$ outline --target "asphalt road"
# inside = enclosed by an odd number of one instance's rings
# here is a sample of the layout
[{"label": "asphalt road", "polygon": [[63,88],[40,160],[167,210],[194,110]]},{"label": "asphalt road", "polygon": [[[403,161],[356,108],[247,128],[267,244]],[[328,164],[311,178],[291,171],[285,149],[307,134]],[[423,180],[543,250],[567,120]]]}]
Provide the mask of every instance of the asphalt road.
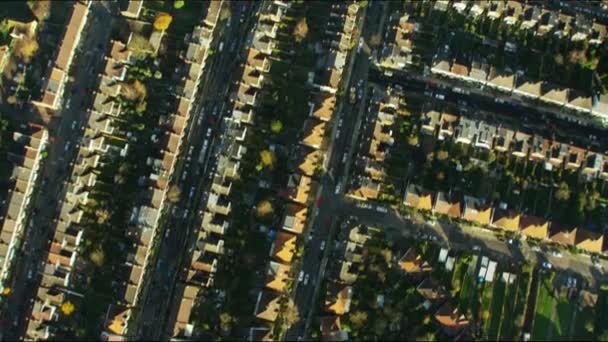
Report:
[{"label": "asphalt road", "polygon": [[[206,200],[204,196],[211,184],[211,179],[207,176],[215,173],[204,170],[214,170],[216,161],[213,153],[214,143],[208,147],[207,158],[203,165],[198,163],[198,157],[208,128],[212,128],[214,136],[222,120],[227,96],[234,73],[239,67],[239,58],[233,57],[242,51],[242,46],[256,6],[250,6],[245,3],[233,1],[230,22],[230,26],[225,26],[219,40],[225,42],[222,51],[216,50],[208,67],[200,94],[197,100],[192,120],[181,156],[183,164],[182,170],[176,170],[176,178],[182,193],[181,200],[170,209],[174,214],[165,225],[165,236],[161,240],[158,259],[149,285],[149,289],[141,306],[140,326],[137,335],[139,339],[148,340],[168,339],[172,332],[173,324],[183,291],[183,266],[187,264],[194,246],[200,224],[198,209]],[[244,10],[247,21],[240,23],[240,17]],[[188,196],[193,188],[193,197]],[[191,148],[191,157],[187,157]],[[217,117],[213,116],[214,112],[218,113]],[[234,43],[235,49],[231,50]]]},{"label": "asphalt road", "polygon": [[[23,336],[38,285],[41,279],[41,266],[49,247],[49,242],[54,232],[53,219],[57,219],[61,202],[64,197],[66,188],[64,182],[71,173],[72,163],[76,156],[77,149],[75,147],[84,133],[80,128],[87,123],[87,116],[83,115],[91,100],[82,90],[96,86],[97,80],[95,71],[100,68],[109,43],[115,5],[111,2],[93,2],[90,10],[88,23],[84,30],[81,42],[70,73],[74,77],[74,81],[66,87],[64,97],[70,101],[70,108],[64,107],[60,114],[60,119],[48,128],[52,141],[47,149],[49,153],[42,168],[40,189],[37,193],[32,206],[32,218],[25,233],[24,244],[15,264],[11,288],[12,292],[2,307],[2,319],[9,325],[8,329],[0,329],[4,336],[0,336],[5,340],[15,340]],[[77,123],[76,128],[72,130],[73,121]],[[33,277],[27,277],[31,270]],[[69,141],[70,148],[65,148]]]}]

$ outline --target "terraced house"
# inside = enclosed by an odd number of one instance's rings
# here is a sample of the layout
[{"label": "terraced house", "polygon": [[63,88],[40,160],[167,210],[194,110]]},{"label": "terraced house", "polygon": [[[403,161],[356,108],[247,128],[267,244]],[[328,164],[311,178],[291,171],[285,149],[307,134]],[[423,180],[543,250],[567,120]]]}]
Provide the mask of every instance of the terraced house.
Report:
[{"label": "terraced house", "polygon": [[10,284],[6,283],[9,278],[11,269],[18,255],[17,254],[22,243],[23,235],[28,221],[30,205],[39,179],[40,167],[44,151],[48,142],[48,131],[39,125],[29,124],[13,133],[13,139],[16,145],[15,150],[11,152],[7,158],[13,165],[9,183],[11,187],[1,207],[0,205],[1,215],[0,220],[1,224],[0,239],[0,291],[10,290]]}]

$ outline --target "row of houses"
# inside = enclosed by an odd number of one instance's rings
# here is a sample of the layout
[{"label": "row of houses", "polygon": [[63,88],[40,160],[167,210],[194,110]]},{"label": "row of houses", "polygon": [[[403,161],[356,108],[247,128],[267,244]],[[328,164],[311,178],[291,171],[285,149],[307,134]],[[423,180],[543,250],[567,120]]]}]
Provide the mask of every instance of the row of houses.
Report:
[{"label": "row of houses", "polygon": [[348,228],[346,224],[342,226],[341,234],[346,235],[336,250],[343,251],[341,259],[338,263],[334,265],[329,274],[329,277],[324,295],[323,306],[324,315],[319,318],[320,324],[321,340],[326,341],[347,341],[349,338],[348,331],[342,326],[341,317],[350,312],[353,299],[355,294],[353,285],[358,278],[359,274],[359,266],[365,262],[363,253],[363,249],[365,245],[370,238],[371,228],[361,225],[357,225]]},{"label": "row of houses", "polygon": [[0,220],[1,224],[0,237],[0,293],[4,293],[5,289],[10,287],[7,282],[27,225],[30,204],[40,171],[40,166],[44,151],[48,142],[48,131],[42,127],[34,124],[27,124],[24,129],[13,132],[13,139],[17,145],[17,149],[8,154],[7,161],[11,161],[13,165],[10,181],[11,189],[0,207]]},{"label": "row of houses", "polygon": [[[273,323],[279,316],[281,299],[287,294],[287,283],[290,278],[292,264],[294,260],[298,236],[304,231],[308,217],[308,207],[317,184],[313,179],[318,168],[322,167],[327,147],[327,137],[331,128],[330,124],[334,117],[337,98],[335,93],[342,79],[343,69],[346,64],[348,53],[348,43],[341,46],[339,42],[344,39],[352,40],[353,29],[359,13],[359,5],[355,3],[333,4],[329,15],[337,19],[334,25],[341,27],[336,32],[330,31],[325,32],[337,43],[330,51],[326,72],[327,76],[323,83],[314,85],[318,89],[309,105],[309,117],[305,122],[302,135],[295,158],[295,172],[289,175],[287,186],[283,195],[289,202],[285,207],[281,229],[275,234],[270,253],[271,260],[268,265],[265,287],[259,293],[254,311],[254,315],[261,320]],[[273,340],[269,330],[264,328],[252,328],[250,338],[256,340]]]},{"label": "row of houses", "polygon": [[147,163],[152,166],[152,172],[144,178],[144,182],[148,187],[144,201],[133,208],[128,228],[125,233],[127,241],[131,244],[127,248],[127,258],[120,268],[116,278],[126,280],[122,283],[121,294],[117,301],[109,306],[102,339],[124,340],[128,330],[133,308],[138,306],[149,265],[149,260],[154,236],[158,233],[159,223],[166,201],[167,193],[190,119],[194,109],[194,104],[205,67],[221,8],[226,4],[222,1],[209,3],[206,16],[202,24],[194,28],[193,32],[185,37],[186,51],[180,55],[182,62],[173,76],[176,87],[176,98],[175,111],[167,117],[161,119],[161,124],[165,129],[165,135],[159,139],[160,154],[149,157]]},{"label": "row of houses", "polygon": [[476,225],[490,227],[508,232],[517,233],[529,238],[548,242],[552,242],[570,247],[575,247],[588,253],[608,253],[608,246],[604,246],[604,234],[592,232],[586,229],[578,227],[568,227],[556,222],[551,222],[543,218],[521,213],[501,207],[496,208],[475,197],[455,195],[450,193],[429,191],[417,185],[411,184],[407,188],[404,202],[406,206],[419,210],[434,213],[454,219],[461,219]]},{"label": "row of houses", "polygon": [[270,71],[271,58],[276,43],[274,39],[280,23],[289,5],[276,1],[271,3],[265,3],[260,13],[256,28],[250,34],[251,41],[247,49],[246,60],[238,87],[233,95],[234,105],[230,116],[225,118],[221,128],[223,132],[214,152],[217,152],[217,163],[213,176],[211,187],[202,211],[201,224],[194,249],[187,272],[186,278],[181,290],[181,298],[173,324],[172,337],[177,338],[192,337],[194,326],[191,320],[192,311],[196,304],[200,290],[213,285],[220,260],[226,253],[224,246],[224,235],[231,225],[233,183],[239,180],[241,171],[241,162],[247,150],[244,143],[250,125],[254,124],[255,111],[265,79],[265,75]]},{"label": "row of houses", "polygon": [[551,34],[560,37],[568,37],[573,41],[587,40],[590,44],[599,45],[606,39],[607,33],[606,26],[580,13],[573,16],[562,13],[558,10],[553,9],[538,3],[529,3],[525,1],[502,0],[492,1],[475,1],[457,0],[455,1],[439,1],[435,3],[434,9],[441,11],[453,10],[472,19],[478,18],[484,15],[493,20],[500,20],[507,25],[516,26],[521,29],[530,30],[541,36]]},{"label": "row of houses", "polygon": [[369,142],[363,142],[363,157],[358,159],[356,163],[357,168],[363,172],[353,180],[353,184],[348,194],[351,197],[362,200],[371,199],[377,199],[381,190],[381,186],[385,180],[386,174],[384,163],[390,155],[392,147],[394,143],[393,131],[395,123],[395,118],[400,107],[400,93],[394,89],[389,87],[386,91],[386,97],[379,102],[378,111],[375,118],[367,129],[370,136]]},{"label": "row of houses", "polygon": [[515,157],[543,163],[546,170],[551,170],[563,168],[567,170],[575,171],[579,170],[590,179],[597,178],[608,179],[608,159],[603,154],[595,152],[573,145],[548,139],[536,134],[531,134],[481,120],[473,120],[463,116],[458,116],[447,112],[429,111],[422,115],[421,122],[421,132],[426,135],[434,137],[441,141],[450,140],[456,143],[472,146],[481,150],[493,150],[498,152],[511,154]]},{"label": "row of houses", "polygon": [[[88,120],[70,177],[66,183],[67,191],[62,201],[59,217],[54,222],[55,230],[45,262],[42,279],[33,306],[26,333],[26,339],[47,339],[52,337],[52,323],[58,319],[57,309],[63,303],[65,294],[63,290],[69,287],[73,272],[77,272],[75,264],[82,240],[83,228],[81,224],[84,214],[84,209],[88,202],[90,192],[97,183],[97,171],[102,165],[100,158],[111,149],[105,138],[113,133],[112,122],[120,113],[120,108],[116,103],[108,101],[109,97],[119,95],[121,90],[120,83],[124,78],[130,53],[126,49],[126,44],[113,40],[109,54],[106,58],[106,65],[104,71],[100,76],[99,90],[95,95],[95,100],[91,109],[87,112]],[[124,154],[124,150],[116,152]]]},{"label": "row of houses", "polygon": [[[433,313],[435,320],[442,330],[442,332],[450,336],[456,336],[455,340],[467,340],[466,335],[470,322],[463,313],[458,310],[457,305],[454,304],[449,292],[440,282],[435,279],[431,273],[433,268],[420,254],[416,248],[412,247],[407,250],[398,262],[399,268],[409,277],[412,282],[417,283],[416,290],[419,295],[425,300],[423,304],[424,308]],[[484,279],[493,280],[496,262],[484,257],[486,262],[485,267],[483,261],[480,269],[484,275]],[[452,271],[455,260],[455,256],[448,256],[448,249],[441,249],[439,257],[439,262],[444,265],[447,271]]]},{"label": "row of houses", "polygon": [[[608,97],[602,95],[593,97],[578,90],[560,86],[550,82],[530,79],[522,73],[515,72],[507,68],[502,69],[489,65],[484,59],[475,59],[470,63],[462,63],[452,60],[439,58],[433,62],[431,72],[441,75],[485,86],[511,94],[517,94],[525,98],[536,99],[546,103],[573,110],[583,114],[590,114],[598,118],[604,123],[608,123]],[[511,23],[521,21],[520,16],[514,13],[535,13],[544,11],[543,18],[553,18],[545,24],[539,26],[536,32],[552,32],[559,34],[577,32],[571,35],[573,39],[585,39],[592,43],[601,44],[606,36],[606,26],[597,23],[589,26],[585,17],[579,14],[574,21],[573,17],[547,10],[542,10],[536,5],[524,5],[516,1],[508,1],[507,9],[504,13],[512,13],[504,19]],[[403,68],[412,63],[413,39],[419,28],[419,24],[409,18],[409,14],[404,14],[400,19],[394,30],[390,31],[391,37],[382,52],[384,65],[397,68]],[[474,2],[456,1],[452,3],[456,10],[461,12],[468,8],[471,16],[476,17],[486,12],[490,18],[500,18],[503,14],[502,9],[503,1],[483,2]],[[443,4],[447,6],[447,1],[439,1],[435,3],[435,8],[443,8]],[[497,44],[488,40],[483,42],[492,45]],[[511,43],[507,43],[506,48],[514,48]],[[518,10],[511,10],[522,6],[525,8]],[[545,21],[532,20],[536,23]],[[526,27],[524,20],[521,25]],[[577,29],[570,29],[571,25]]]},{"label": "row of houses", "polygon": [[596,96],[589,96],[578,90],[560,86],[547,81],[534,80],[518,72],[514,72],[509,69],[500,69],[489,65],[481,60],[475,60],[470,64],[461,64],[454,60],[436,59],[430,72],[440,75],[493,88],[511,94],[516,94],[529,99],[539,100],[548,104],[555,105],[576,111],[585,114],[590,114],[598,118],[604,123],[608,123],[608,97],[604,95]]},{"label": "row of houses", "polygon": [[91,5],[91,0],[77,0],[74,4],[71,15],[60,43],[57,53],[44,78],[44,86],[41,93],[41,97],[32,101],[32,104],[40,108],[56,111],[60,109],[62,101],[64,89],[67,82],[70,69],[85,26],[88,19],[89,9]]}]

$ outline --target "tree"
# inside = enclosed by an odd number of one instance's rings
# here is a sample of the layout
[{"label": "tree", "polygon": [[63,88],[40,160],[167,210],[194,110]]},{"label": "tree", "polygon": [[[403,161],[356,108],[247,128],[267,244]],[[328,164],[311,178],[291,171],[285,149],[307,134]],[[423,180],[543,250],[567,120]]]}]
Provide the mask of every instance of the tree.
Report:
[{"label": "tree", "polygon": [[233,321],[234,321],[233,317],[227,312],[223,312],[225,313],[220,314],[219,318],[220,320],[220,328],[224,331],[228,331],[231,329]]},{"label": "tree", "polygon": [[176,185],[172,185],[169,189],[167,193],[167,200],[171,203],[176,203],[180,200],[181,194],[181,189]]},{"label": "tree", "polygon": [[184,7],[185,3],[185,1],[183,0],[175,0],[173,6],[176,9],[180,9]]},{"label": "tree", "polygon": [[271,123],[271,131],[274,133],[280,133],[283,127],[282,122],[279,120],[273,120]]},{"label": "tree", "polygon": [[298,20],[294,28],[293,33],[294,38],[297,43],[298,43],[305,39],[308,33],[308,27],[307,22],[305,17],[302,17],[302,18]]},{"label": "tree", "polygon": [[163,12],[159,12],[156,16],[153,25],[156,30],[163,31],[167,30],[171,23],[173,18],[170,14]]},{"label": "tree", "polygon": [[264,150],[260,152],[260,160],[263,167],[268,167],[266,168],[274,169],[276,158],[274,152],[273,152],[269,150]]},{"label": "tree", "polygon": [[231,11],[229,6],[223,6],[222,10],[220,12],[219,19],[220,21],[224,21],[230,18],[231,14]]},{"label": "tree", "polygon": [[370,47],[375,48],[379,46],[382,42],[382,36],[380,33],[376,33],[372,35],[369,41],[369,43]]},{"label": "tree", "polygon": [[20,58],[26,63],[29,63],[38,50],[39,46],[35,39],[27,38],[17,40],[15,47],[15,54]]},{"label": "tree", "polygon": [[103,266],[105,258],[105,254],[102,248],[97,247],[93,250],[89,256],[90,261],[96,266],[99,267]]},{"label": "tree", "polygon": [[141,81],[137,80],[133,80],[132,82],[128,83],[123,83],[123,86],[121,88],[123,91],[123,96],[127,99],[131,101],[142,100],[146,98],[147,94],[147,90],[145,86]]},{"label": "tree", "polygon": [[442,161],[447,159],[449,157],[449,153],[445,150],[440,150],[437,154],[437,158]]},{"label": "tree", "polygon": [[414,134],[408,137],[408,144],[412,146],[417,146],[418,144],[418,136]]},{"label": "tree", "polygon": [[365,311],[357,310],[350,315],[350,321],[356,328],[360,328],[364,326],[367,321],[368,317],[368,315]]},{"label": "tree", "polygon": [[74,312],[75,308],[75,307],[73,303],[69,301],[62,303],[61,307],[61,311],[65,316],[69,316]]},{"label": "tree", "polygon": [[299,321],[300,319],[299,311],[293,300],[289,299],[284,314],[284,320],[287,325],[290,326]]},{"label": "tree", "polygon": [[440,171],[436,173],[436,179],[438,182],[442,182],[445,178],[445,173],[442,171]]},{"label": "tree", "polygon": [[272,203],[268,200],[261,200],[256,207],[256,217],[261,218],[266,218],[273,214],[274,210]]},{"label": "tree", "polygon": [[14,95],[10,95],[9,97],[8,95],[7,102],[8,104],[12,105],[16,104],[17,100],[17,97]]},{"label": "tree", "polygon": [[107,223],[111,216],[109,211],[105,208],[100,208],[95,211],[96,221],[98,224],[102,225]]},{"label": "tree", "polygon": [[563,201],[567,201],[570,197],[570,190],[567,183],[566,183],[562,181],[559,186],[558,190],[556,191],[554,197],[558,200]]}]

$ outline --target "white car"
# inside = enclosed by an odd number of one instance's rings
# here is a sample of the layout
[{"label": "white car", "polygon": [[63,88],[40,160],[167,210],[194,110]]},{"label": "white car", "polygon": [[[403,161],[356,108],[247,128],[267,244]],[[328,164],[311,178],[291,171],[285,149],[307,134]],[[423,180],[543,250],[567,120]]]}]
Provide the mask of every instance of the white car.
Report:
[{"label": "white car", "polygon": [[184,209],[183,218],[184,219],[186,219],[189,213],[188,209],[186,209],[185,211]]},{"label": "white car", "polygon": [[70,149],[71,145],[71,143],[72,142],[68,141],[65,146],[64,151],[66,151],[66,152]]},{"label": "white car", "polygon": [[322,241],[320,246],[320,250],[323,251],[325,247],[326,242],[324,241]]},{"label": "white car", "polygon": [[552,256],[560,258],[562,257],[562,253],[560,251],[556,250],[551,250],[550,253]]},{"label": "white car", "polygon": [[308,285],[309,277],[308,273],[307,275],[306,273],[304,280],[304,285]]},{"label": "white car", "polygon": [[73,130],[75,130],[77,125],[77,121],[75,119],[72,123],[71,128]]},{"label": "white car", "polygon": [[169,228],[167,228],[165,232],[165,239],[167,239],[170,233],[171,229]]},{"label": "white car", "polygon": [[553,265],[552,267],[552,264],[546,261],[542,263],[542,266],[547,269],[552,269]]},{"label": "white car", "polygon": [[341,185],[339,182],[336,186],[335,190],[335,194],[338,195],[340,193],[341,189]]},{"label": "white car", "polygon": [[388,213],[388,209],[386,207],[382,206],[377,206],[376,211],[382,213]]},{"label": "white car", "polygon": [[472,250],[475,251],[480,251],[481,247],[480,249],[480,246],[476,245],[474,246],[473,246]]},{"label": "white car", "polygon": [[298,282],[302,282],[304,277],[304,272],[301,270],[298,277]]}]

